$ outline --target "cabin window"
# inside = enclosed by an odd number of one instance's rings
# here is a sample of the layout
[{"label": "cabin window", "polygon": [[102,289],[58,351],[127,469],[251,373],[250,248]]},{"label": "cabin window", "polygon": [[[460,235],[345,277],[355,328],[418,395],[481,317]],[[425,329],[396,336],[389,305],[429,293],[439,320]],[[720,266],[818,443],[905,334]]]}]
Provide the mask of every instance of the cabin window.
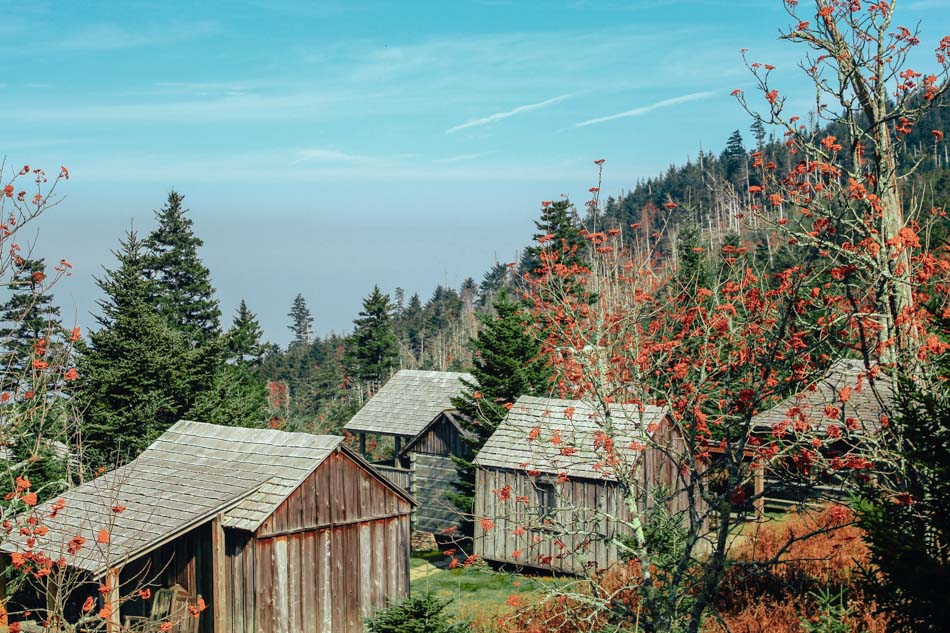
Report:
[{"label": "cabin window", "polygon": [[539,518],[541,522],[554,521],[558,507],[558,498],[556,486],[552,483],[548,482],[539,482],[536,487],[536,505],[538,509]]}]

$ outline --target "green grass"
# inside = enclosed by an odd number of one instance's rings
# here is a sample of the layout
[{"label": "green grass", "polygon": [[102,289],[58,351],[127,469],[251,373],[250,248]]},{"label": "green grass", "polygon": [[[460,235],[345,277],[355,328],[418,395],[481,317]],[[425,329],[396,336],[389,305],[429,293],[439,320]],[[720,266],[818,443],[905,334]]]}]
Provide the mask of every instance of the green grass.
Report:
[{"label": "green grass", "polygon": [[[480,619],[502,615],[512,610],[506,603],[510,595],[520,594],[525,602],[532,602],[557,583],[563,584],[564,580],[542,575],[526,575],[494,571],[482,566],[478,567],[435,570],[424,577],[415,577],[411,582],[411,590],[414,596],[428,591],[440,598],[454,600],[446,609],[458,618],[476,618]],[[440,563],[447,560],[439,551],[414,556],[409,563],[412,570],[422,570],[434,563]]]}]

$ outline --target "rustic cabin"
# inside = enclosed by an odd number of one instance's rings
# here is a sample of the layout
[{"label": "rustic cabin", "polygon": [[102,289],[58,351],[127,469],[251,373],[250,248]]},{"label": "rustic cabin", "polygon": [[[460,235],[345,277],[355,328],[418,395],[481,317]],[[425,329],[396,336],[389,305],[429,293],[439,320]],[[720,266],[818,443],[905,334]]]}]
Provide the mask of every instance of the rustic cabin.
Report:
[{"label": "rustic cabin", "polygon": [[522,396],[515,403],[508,414],[476,456],[475,553],[493,562],[527,566],[574,574],[606,568],[619,559],[614,537],[631,533],[622,522],[631,517],[617,481],[615,466],[607,456],[611,448],[624,464],[638,464],[642,496],[637,502],[643,510],[661,502],[672,514],[688,509],[684,494],[669,494],[679,488],[676,469],[660,450],[647,448],[647,444],[672,448],[679,437],[672,432],[665,409],[647,407],[641,412],[633,407],[616,407],[609,420],[612,430],[609,441],[603,431],[605,422],[587,402]]},{"label": "rustic cabin", "polygon": [[455,491],[454,485],[458,480],[453,456],[470,456],[470,450],[459,414],[450,401],[463,393],[463,381],[474,383],[474,378],[466,373],[408,370],[401,370],[390,379],[345,426],[345,430],[358,436],[361,454],[366,454],[367,436],[392,437],[395,446],[393,460],[377,464],[379,471],[407,489],[418,502],[413,519],[413,530],[436,533],[458,524],[458,511],[445,495]]},{"label": "rustic cabin", "polygon": [[[860,453],[866,439],[878,434],[882,427],[882,418],[892,410],[895,393],[893,383],[881,372],[872,382],[863,360],[843,359],[836,362],[817,380],[799,392],[785,399],[775,406],[755,416],[752,420],[754,433],[762,437],[789,432],[803,425],[823,436],[837,435],[837,441],[826,443],[822,450],[828,458],[841,458]],[[821,485],[795,485],[794,478],[774,476],[774,472],[762,467],[755,470],[752,491],[757,515],[762,515],[767,511],[782,511],[813,498],[816,494],[824,498],[833,498],[845,494],[831,477]]]},{"label": "rustic cabin", "polygon": [[[412,497],[375,471],[364,459],[341,444],[341,437],[230,427],[183,421],[176,423],[131,463],[63,494],[64,507],[53,513],[55,500],[38,509],[42,515],[55,514],[47,522],[49,530],[36,545],[55,559],[63,555],[70,569],[90,583],[77,589],[79,604],[90,594],[112,609],[107,621],[109,633],[144,627],[151,620],[175,621],[178,632],[243,633],[362,632],[364,618],[385,606],[387,599],[403,597],[409,593],[409,525]],[[2,549],[9,555],[26,547],[21,537],[4,540]],[[137,587],[150,588],[148,600],[138,596]],[[112,589],[101,596],[96,588],[100,582]],[[179,614],[169,607],[180,604]]]}]

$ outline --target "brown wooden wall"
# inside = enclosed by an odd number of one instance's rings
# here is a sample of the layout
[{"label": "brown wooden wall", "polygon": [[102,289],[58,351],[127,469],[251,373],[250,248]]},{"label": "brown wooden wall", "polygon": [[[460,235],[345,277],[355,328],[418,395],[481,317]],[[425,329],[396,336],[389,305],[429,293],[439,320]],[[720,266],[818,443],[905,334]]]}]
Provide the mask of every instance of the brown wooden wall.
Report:
[{"label": "brown wooden wall", "polygon": [[[559,494],[564,500],[552,516],[552,524],[561,527],[560,534],[552,529],[528,529],[524,535],[517,536],[512,532],[520,526],[539,525],[538,509],[534,504],[536,497],[536,483],[543,483],[547,477],[531,478],[524,471],[478,468],[476,475],[475,534],[475,553],[489,560],[529,566],[570,573],[582,574],[586,564],[595,564],[599,568],[604,568],[617,559],[616,547],[601,537],[611,537],[618,533],[630,533],[618,524],[602,518],[605,514],[627,520],[629,513],[624,506],[622,496],[615,483],[598,480],[573,479],[559,486]],[[504,502],[492,491],[503,489],[506,485],[511,486],[511,498]],[[493,521],[494,526],[486,531],[479,521],[484,518]],[[527,504],[516,501],[517,496],[527,496],[531,503]]]},{"label": "brown wooden wall", "polygon": [[[596,568],[604,568],[618,560],[617,547],[600,537],[631,533],[620,521],[629,520],[631,516],[619,487],[615,482],[598,479],[573,478],[557,486],[559,501],[552,523],[563,529],[562,535],[553,530],[530,530],[520,537],[511,534],[517,527],[540,522],[536,505],[538,483],[554,482],[551,476],[531,477],[522,469],[477,468],[475,519],[486,518],[494,522],[494,527],[486,532],[478,519],[475,525],[475,552],[488,560],[527,565],[571,573],[583,573],[585,566],[596,564]],[[648,450],[643,453],[640,488],[644,493],[638,501],[638,507],[642,510],[653,507],[656,500],[652,493],[661,486],[669,497],[664,504],[670,513],[677,514],[686,510],[689,502],[682,490],[675,464],[659,450]],[[656,445],[667,448],[671,454],[677,454],[679,437],[664,426],[654,438]],[[502,490],[507,484],[512,489],[510,501],[501,501],[493,491]],[[517,496],[528,496],[529,505],[515,501]],[[531,538],[541,536],[541,542],[531,545]],[[523,550],[518,558],[511,555],[518,549]],[[619,520],[609,521],[604,517],[612,517]]]},{"label": "brown wooden wall", "polygon": [[444,414],[440,414],[439,419],[422,434],[412,441],[411,445],[407,447],[407,452],[412,452],[432,455],[447,456],[453,455],[464,456],[470,454],[470,447],[463,439],[457,428],[448,420]]},{"label": "brown wooden wall", "polygon": [[295,530],[322,528],[348,522],[363,521],[411,513],[410,503],[398,495],[342,451],[335,452],[282,503],[257,531],[257,537],[272,536]]},{"label": "brown wooden wall", "polygon": [[[123,596],[133,594],[137,587],[148,586],[154,589],[179,584],[194,595],[201,595],[209,607],[199,617],[199,633],[211,633],[213,629],[212,615],[213,611],[213,587],[211,537],[210,524],[205,524],[190,531],[141,558],[131,562],[123,568],[121,575],[121,592]],[[122,604],[121,615],[145,615],[150,606],[137,598]]]},{"label": "brown wooden wall", "polygon": [[408,596],[410,505],[344,453],[336,452],[314,472],[254,534],[225,529],[230,629],[234,633],[347,633],[363,631],[362,619],[385,605],[387,599]]}]

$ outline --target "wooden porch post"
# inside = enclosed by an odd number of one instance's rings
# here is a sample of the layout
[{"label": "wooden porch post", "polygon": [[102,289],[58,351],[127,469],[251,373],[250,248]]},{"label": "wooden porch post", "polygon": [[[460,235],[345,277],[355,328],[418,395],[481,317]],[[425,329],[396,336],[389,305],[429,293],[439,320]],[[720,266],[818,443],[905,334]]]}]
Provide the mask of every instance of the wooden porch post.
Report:
[{"label": "wooden porch post", "polygon": [[105,597],[106,604],[112,608],[106,621],[106,629],[107,633],[121,633],[121,623],[120,606],[121,602],[120,579],[121,568],[117,567],[109,570],[106,574],[106,580],[109,590]]},{"label": "wooden porch post", "polygon": [[6,568],[9,563],[9,556],[5,554],[0,554],[0,631],[7,631],[8,623],[8,616],[6,608],[7,602],[7,583],[6,574],[2,573]]},{"label": "wooden porch post", "polygon": [[212,533],[212,567],[213,607],[212,612],[214,633],[229,633],[231,629],[229,604],[227,599],[229,583],[225,544],[225,537],[223,525],[223,514],[219,513],[212,523],[211,529]]},{"label": "wooden porch post", "polygon": [[394,448],[394,466],[399,466],[399,454],[401,450],[401,436],[397,435],[394,438],[395,447]]},{"label": "wooden porch post", "polygon": [[762,520],[765,516],[765,499],[763,495],[764,491],[764,464],[758,464],[753,466],[754,492],[754,504],[755,516],[757,520]]},{"label": "wooden porch post", "polygon": [[365,457],[366,453],[366,439],[365,432],[359,432],[359,449],[361,456]]}]

